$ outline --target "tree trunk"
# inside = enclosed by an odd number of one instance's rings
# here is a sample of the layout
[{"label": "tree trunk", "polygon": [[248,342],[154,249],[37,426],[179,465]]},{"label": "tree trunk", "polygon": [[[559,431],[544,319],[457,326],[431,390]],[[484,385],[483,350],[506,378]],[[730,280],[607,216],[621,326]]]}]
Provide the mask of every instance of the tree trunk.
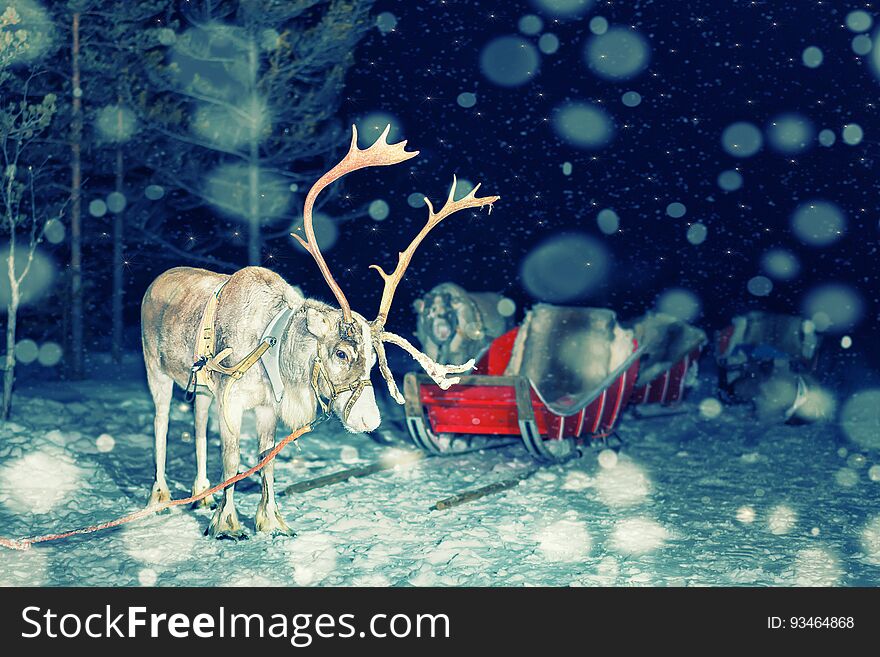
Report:
[{"label": "tree trunk", "polygon": [[19,287],[15,276],[14,243],[14,233],[13,233],[9,252],[7,272],[9,279],[11,296],[7,308],[6,349],[3,380],[2,415],[3,421],[8,421],[10,417],[14,379],[17,313],[20,301]]},{"label": "tree trunk", "polygon": [[[249,148],[248,171],[249,175],[248,194],[248,210],[249,236],[248,259],[250,265],[261,265],[261,224],[259,196],[260,176],[259,136],[257,128],[258,122],[256,117],[252,117],[252,124],[249,131]],[[252,36],[249,46],[249,62],[250,92],[254,97],[257,91],[258,55],[256,43]],[[255,112],[255,104],[250,105]]]},{"label": "tree trunk", "polygon": [[[113,361],[121,364],[124,322],[123,312],[124,290],[123,230],[124,226],[122,212],[116,212],[113,219],[113,278],[112,301],[112,336],[111,349]],[[122,144],[117,142],[116,152],[115,189],[116,193],[123,193],[124,173]],[[121,123],[122,114],[120,105],[119,122]]]},{"label": "tree trunk", "polygon": [[81,187],[81,140],[83,127],[79,56],[80,52],[79,32],[80,14],[74,12],[72,22],[72,48],[71,52],[72,80],[71,165],[71,303],[71,327],[70,348],[68,364],[69,373],[75,378],[81,378],[84,372],[83,361],[83,305],[82,282],[82,264]]},{"label": "tree trunk", "polygon": [[14,218],[12,204],[14,176],[7,173],[7,179],[3,199],[6,212],[5,221],[10,234],[9,239],[6,274],[10,285],[10,297],[7,309],[6,352],[4,361],[3,392],[0,410],[0,415],[5,422],[10,418],[12,391],[14,381],[16,324],[19,295],[15,266],[16,238],[16,223]]},{"label": "tree trunk", "polygon": [[261,265],[261,225],[259,211],[259,161],[258,156],[254,157],[252,148],[249,167],[249,204],[248,208],[249,234],[248,260],[250,265]]},{"label": "tree trunk", "polygon": [[17,290],[13,295],[12,301],[7,305],[6,353],[4,367],[4,379],[2,405],[2,417],[5,422],[10,418],[12,395],[14,380],[15,356],[16,334],[17,312],[19,303]]}]

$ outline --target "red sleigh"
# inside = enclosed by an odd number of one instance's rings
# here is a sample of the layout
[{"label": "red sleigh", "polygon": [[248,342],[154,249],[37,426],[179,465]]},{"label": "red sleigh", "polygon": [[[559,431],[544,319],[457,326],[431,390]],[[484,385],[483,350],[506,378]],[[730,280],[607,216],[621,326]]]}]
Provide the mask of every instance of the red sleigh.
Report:
[{"label": "red sleigh", "polygon": [[657,404],[665,406],[674,406],[683,400],[687,389],[696,379],[698,361],[707,342],[707,337],[704,331],[667,315],[649,313],[632,323],[635,336],[644,348],[638,379],[629,403],[633,405],[644,405]]},{"label": "red sleigh", "polygon": [[[529,452],[537,459],[554,460],[567,457],[578,443],[607,436],[614,428],[633,390],[638,373],[641,350],[630,333],[617,329],[615,340],[619,353],[621,345],[629,345],[629,351],[612,366],[613,356],[604,372],[592,362],[603,360],[585,348],[590,342],[569,344],[564,358],[575,356],[575,363],[567,368],[569,374],[535,376],[534,361],[541,361],[542,349],[548,353],[548,361],[559,363],[557,351],[565,349],[565,342],[544,336],[539,348],[529,349],[529,342],[540,341],[529,336],[527,327],[534,312],[536,317],[567,318],[557,321],[575,326],[585,321],[595,323],[599,312],[603,330],[610,321],[611,330],[617,325],[613,313],[607,310],[562,308],[539,304],[522,325],[496,339],[478,362],[474,374],[462,376],[460,382],[447,390],[440,389],[425,375],[410,373],[404,379],[405,408],[409,433],[417,446],[431,453],[448,453],[454,438],[462,436],[520,436]],[[572,384],[572,391],[560,394],[559,385]],[[532,325],[532,337],[540,332]],[[580,377],[585,372],[591,376]]]}]

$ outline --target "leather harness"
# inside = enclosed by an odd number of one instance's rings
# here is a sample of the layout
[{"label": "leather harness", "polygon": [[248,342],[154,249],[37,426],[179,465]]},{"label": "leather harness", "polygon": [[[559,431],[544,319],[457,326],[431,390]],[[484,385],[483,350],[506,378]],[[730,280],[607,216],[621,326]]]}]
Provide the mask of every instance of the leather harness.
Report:
[{"label": "leather harness", "polygon": [[[198,332],[194,362],[187,387],[187,395],[195,393],[195,388],[200,385],[208,388],[217,396],[209,371],[217,372],[233,379],[225,387],[222,397],[224,411],[233,386],[258,361],[262,362],[271,386],[276,403],[282,400],[284,392],[280,369],[280,351],[281,339],[286,332],[296,311],[286,307],[275,315],[265,329],[257,346],[239,362],[231,367],[222,366],[221,362],[233,352],[232,348],[226,348],[215,355],[216,340],[215,321],[221,293],[228,279],[213,291],[204,309]],[[346,386],[338,386],[330,379],[320,355],[316,354],[312,367],[310,386],[323,414],[329,413],[333,402],[344,392],[352,392],[344,408],[341,419],[346,422],[351,411],[366,387],[373,385],[368,377]],[[323,395],[320,385],[322,377],[330,395]],[[230,426],[228,419],[224,413],[224,421]]]}]

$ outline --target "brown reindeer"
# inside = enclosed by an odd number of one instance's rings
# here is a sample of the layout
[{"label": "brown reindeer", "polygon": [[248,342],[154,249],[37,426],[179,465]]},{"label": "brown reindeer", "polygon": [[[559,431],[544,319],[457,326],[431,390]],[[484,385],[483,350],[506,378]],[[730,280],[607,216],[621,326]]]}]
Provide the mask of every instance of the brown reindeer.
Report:
[{"label": "brown reindeer", "polygon": [[[409,353],[444,390],[460,380],[453,375],[473,369],[474,361],[450,367],[436,363],[402,337],[384,330],[393,297],[417,247],[434,227],[454,212],[493,204],[499,196],[477,197],[478,185],[462,199],[455,201],[455,178],[446,203],[437,213],[426,197],[429,214],[425,225],[399,257],[397,266],[390,274],[373,264],[385,283],[377,317],[371,322],[353,311],[319,250],[312,225],[314,202],[323,189],[346,174],[366,167],[398,164],[419,154],[405,150],[406,142],[387,144],[390,125],[370,148],[358,148],[355,126],[347,155],[315,183],[305,198],[303,212],[305,238],[292,234],[313,257],[335,297],[338,308],[306,298],[276,274],[261,267],[247,267],[230,276],[193,268],[174,268],[160,275],[149,287],[142,302],[142,339],[149,387],[155,403],[155,480],[149,501],[151,505],[170,499],[165,473],[167,428],[173,383],[188,389],[194,372],[204,365],[203,384],[195,389],[195,438],[197,473],[192,492],[201,493],[209,487],[206,471],[206,441],[208,410],[212,396],[218,400],[224,480],[234,476],[240,467],[239,433],[244,410],[255,410],[260,453],[272,448],[278,418],[293,430],[316,420],[318,407],[337,416],[347,431],[372,431],[378,427],[381,418],[369,376],[376,361],[395,402],[405,403],[389,368],[383,343],[396,344]],[[275,501],[271,463],[261,471],[263,493],[256,512],[256,531],[291,534]],[[227,487],[207,531],[213,537],[246,538],[234,506],[234,486]],[[216,354],[194,364],[205,324],[213,332]],[[216,310],[209,316],[205,307],[216,296]],[[242,368],[252,358],[256,365]]]},{"label": "brown reindeer", "polygon": [[495,338],[499,337],[512,328],[513,319],[499,313],[498,304],[506,298],[494,292],[471,292],[452,282],[446,282],[438,285],[413,303],[413,309],[417,316],[416,335],[424,352],[435,361],[446,364],[461,364],[472,358],[477,358],[485,351]]}]

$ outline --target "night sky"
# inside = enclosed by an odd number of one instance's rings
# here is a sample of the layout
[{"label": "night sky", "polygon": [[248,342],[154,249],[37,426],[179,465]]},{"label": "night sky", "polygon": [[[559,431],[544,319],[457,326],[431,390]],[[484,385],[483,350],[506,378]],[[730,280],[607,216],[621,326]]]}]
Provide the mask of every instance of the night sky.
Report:
[{"label": "night sky", "polygon": [[[452,173],[484,184],[483,191],[502,195],[491,215],[454,216],[442,225],[421,249],[399,294],[398,308],[436,283],[451,279],[468,288],[502,291],[523,306],[534,302],[518,277],[523,258],[548,237],[577,230],[603,243],[613,258],[602,283],[574,303],[610,306],[624,318],[639,314],[669,287],[694,292],[703,304],[698,323],[712,330],[738,312],[752,307],[799,313],[805,295],[818,285],[843,282],[864,302],[862,320],[849,335],[870,335],[877,312],[875,258],[878,222],[873,168],[878,84],[871,57],[855,55],[846,17],[851,10],[871,7],[839,2],[598,2],[581,17],[562,21],[543,11],[540,2],[378,2],[375,13],[390,12],[397,20],[393,32],[374,31],[360,46],[342,110],[351,121],[377,111],[399,118],[403,136],[422,153],[412,166],[361,174],[347,185],[354,201],[387,198],[392,212],[384,222],[347,223],[331,259],[356,306],[369,313],[380,286],[362,286],[370,262],[395,263],[392,249],[404,246],[423,220],[424,211],[406,205],[411,192],[428,193],[437,203],[445,196]],[[605,80],[590,70],[583,55],[592,17],[638,31],[649,43],[650,62],[640,74],[625,80]],[[517,34],[534,44],[546,31],[557,35],[560,45],[556,54],[540,54],[540,66],[528,82],[514,88],[494,85],[480,69],[481,50],[495,38]],[[604,108],[614,125],[614,139],[598,149],[580,149],[560,138],[552,128],[554,110],[570,100],[592,103]],[[798,205],[815,199],[838,205],[845,219],[845,235],[822,248],[801,243],[789,225]],[[755,296],[746,289],[749,279],[762,274],[761,257],[771,248],[783,248],[800,260],[800,273],[790,281],[776,280],[768,296]],[[769,143],[766,130],[777,116],[795,113],[813,126],[811,139],[799,153],[780,153]],[[733,157],[722,148],[721,136],[726,127],[741,120],[753,123],[765,133],[762,149],[750,158]],[[620,216],[620,232],[605,236],[597,226],[597,213],[608,207]],[[720,189],[716,178],[727,169],[741,173],[743,186],[734,192]],[[527,14],[539,15],[544,26],[537,36],[521,35],[517,23]],[[856,145],[845,144],[840,131],[851,122],[864,128],[864,138]],[[687,241],[688,226],[697,221],[707,226],[706,240],[697,246]],[[811,45],[821,49],[824,61],[814,69],[803,64],[802,53]],[[686,205],[686,216],[672,219],[665,210],[672,201]],[[837,137],[831,147],[820,146],[817,134],[828,127]],[[475,106],[463,109],[455,100],[463,91],[476,94]],[[642,95],[640,105],[628,108],[620,99],[629,90]],[[571,162],[571,176],[563,175],[563,163]]]},{"label": "night sky", "polygon": [[[536,301],[613,308],[621,319],[631,319],[654,307],[682,310],[669,299],[691,300],[683,317],[712,332],[746,309],[763,309],[814,317],[818,309],[830,316],[830,355],[880,370],[880,351],[872,337],[878,311],[876,267],[878,216],[874,177],[880,53],[872,4],[822,1],[606,2],[595,0],[440,1],[376,0],[366,36],[356,45],[335,119],[341,127],[357,123],[364,147],[391,121],[392,140],[406,138],[420,156],[401,165],[354,173],[341,183],[341,194],[321,210],[331,217],[347,216],[334,244],[324,243],[327,260],[357,311],[372,317],[382,290],[379,277],[367,267],[375,262],[388,270],[427,218],[419,194],[442,204],[454,174],[502,197],[491,212],[465,211],[444,221],[421,246],[398,293],[389,324],[405,334],[416,326],[410,303],[439,282],[452,281],[468,289],[498,291],[517,301],[517,318]],[[156,245],[140,248],[136,231],[126,232],[126,347],[139,349],[139,301],[152,278],[174,264],[204,266],[204,261],[183,257],[194,244],[217,243],[210,255],[238,267],[248,263],[244,225],[210,206],[196,203],[171,180],[159,180],[150,167],[163,162],[159,140],[159,157],[132,149],[126,192],[142,204],[146,186],[160,182],[168,187],[166,199],[150,207],[167,215],[161,238],[178,250],[155,259]],[[108,350],[110,215],[86,217],[85,279],[91,349]],[[311,259],[286,234],[300,212],[305,185],[290,193],[294,203],[264,231],[282,236],[266,242],[262,261],[313,297],[333,299]],[[84,209],[113,189],[112,167],[100,148],[87,152]],[[26,308],[29,337],[58,340],[65,329],[56,322],[33,322],[47,307]],[[619,34],[641,48],[614,51],[604,70],[587,56],[599,44],[613,43]],[[725,148],[725,131],[744,123],[751,127],[754,154]],[[831,219],[807,216],[806,225],[820,231],[815,240],[797,223],[798,210],[813,205],[831,212]],[[173,25],[182,34],[194,26],[173,10],[156,18],[156,26]],[[221,155],[210,161],[184,143],[181,158],[213,166],[227,162]],[[92,122],[101,100],[87,98],[87,120]],[[271,117],[273,98],[265,99],[272,131],[285,127]],[[548,282],[566,288],[565,294],[546,294]],[[519,44],[497,59],[498,44]],[[52,126],[62,140],[66,117]],[[58,61],[66,61],[66,46],[59,42]],[[235,126],[212,126],[221,136]],[[66,257],[62,248],[56,255],[60,269]],[[343,130],[338,157],[348,144]]]}]

